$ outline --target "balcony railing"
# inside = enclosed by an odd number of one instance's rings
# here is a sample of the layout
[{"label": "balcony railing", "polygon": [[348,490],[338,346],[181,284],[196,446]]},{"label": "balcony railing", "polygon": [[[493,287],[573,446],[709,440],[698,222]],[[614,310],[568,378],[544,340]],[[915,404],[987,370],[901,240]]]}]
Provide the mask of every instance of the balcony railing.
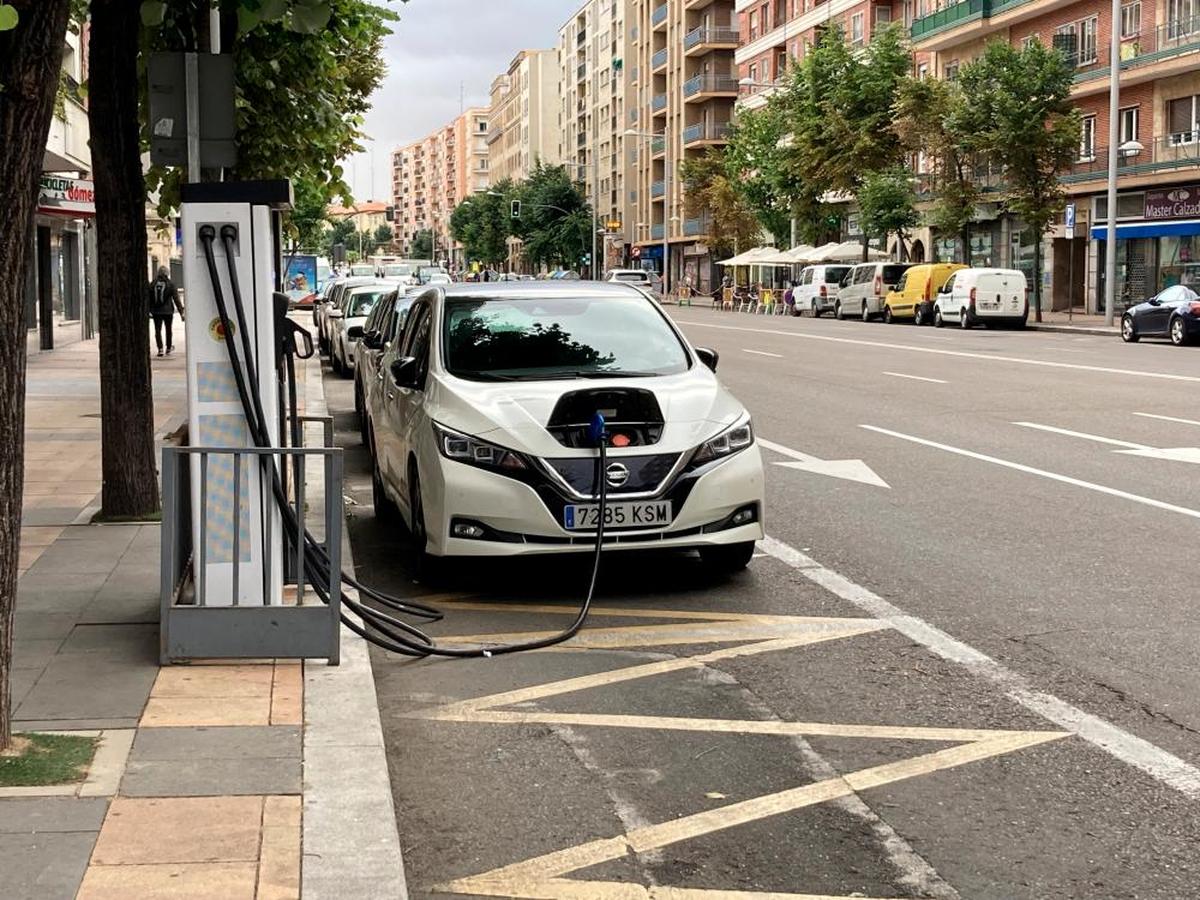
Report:
[{"label": "balcony railing", "polygon": [[586,64],[580,64],[577,68],[577,80],[582,81],[586,79],[587,68]]},{"label": "balcony railing", "polygon": [[703,235],[708,233],[712,226],[712,221],[711,216],[705,215],[703,216],[686,219],[683,226],[683,232],[685,236],[691,237]]},{"label": "balcony railing", "polygon": [[656,27],[666,21],[668,13],[668,4],[664,3],[653,10],[651,17],[652,26]]},{"label": "balcony railing", "polygon": [[735,77],[728,75],[701,74],[696,76],[684,83],[683,94],[685,98],[691,97],[701,93],[737,93],[739,88],[738,81]]},{"label": "balcony railing", "polygon": [[[1135,36],[1123,39],[1121,46],[1121,70],[1132,69],[1200,49],[1200,15],[1195,17],[1172,19],[1159,26],[1145,28]],[[1108,64],[1108,47],[1098,47],[1093,59],[1079,64],[1075,56],[1068,55],[1068,60],[1077,64],[1075,83],[1081,83],[1109,76],[1110,70]]]},{"label": "balcony railing", "polygon": [[961,0],[961,2],[949,4],[933,13],[914,20],[911,29],[911,37],[915,41],[935,33],[969,21],[989,17],[992,12],[992,0]]},{"label": "balcony railing", "polygon": [[[1200,166],[1200,130],[1186,133],[1154,137],[1139,154],[1118,158],[1118,173],[1122,176],[1131,176]],[[1091,152],[1074,164],[1070,172],[1064,175],[1061,180],[1068,183],[1089,181],[1108,177],[1108,147],[1095,147]]]},{"label": "balcony railing", "polygon": [[668,48],[665,47],[653,54],[651,64],[652,71],[656,71],[667,63],[668,55]]},{"label": "balcony railing", "polygon": [[652,156],[659,155],[665,151],[665,137],[655,137],[651,139],[650,147]]},{"label": "balcony railing", "polygon": [[658,112],[664,110],[667,105],[667,95],[664,93],[655,95],[652,99],[651,106],[653,112]]},{"label": "balcony railing", "polygon": [[688,33],[684,39],[684,45],[685,51],[701,45],[718,44],[739,44],[739,30],[729,27],[705,27],[701,26]]},{"label": "balcony railing", "polygon": [[662,240],[664,236],[664,225],[661,223],[651,225],[650,234],[652,240]]},{"label": "balcony railing", "polygon": [[662,179],[651,184],[650,194],[652,198],[660,198],[665,196],[665,183]]},{"label": "balcony railing", "polygon": [[719,141],[727,139],[730,129],[730,123],[699,123],[685,128],[682,134],[682,144],[686,146],[702,141]]}]

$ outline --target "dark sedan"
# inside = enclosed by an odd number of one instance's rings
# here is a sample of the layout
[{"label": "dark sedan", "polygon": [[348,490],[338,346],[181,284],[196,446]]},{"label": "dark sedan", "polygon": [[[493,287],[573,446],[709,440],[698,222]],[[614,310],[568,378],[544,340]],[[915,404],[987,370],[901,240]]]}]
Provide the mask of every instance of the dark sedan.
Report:
[{"label": "dark sedan", "polygon": [[1191,288],[1185,285],[1173,285],[1148,300],[1129,308],[1122,317],[1121,328],[1122,339],[1127,342],[1136,342],[1142,337],[1168,337],[1174,345],[1181,346],[1200,336],[1200,296]]}]

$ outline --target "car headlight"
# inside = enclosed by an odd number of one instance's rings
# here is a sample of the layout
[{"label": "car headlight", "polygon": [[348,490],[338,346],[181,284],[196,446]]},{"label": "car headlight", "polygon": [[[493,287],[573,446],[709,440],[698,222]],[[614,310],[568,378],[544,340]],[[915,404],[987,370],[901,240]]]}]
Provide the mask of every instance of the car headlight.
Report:
[{"label": "car headlight", "polygon": [[732,426],[700,446],[695,452],[691,461],[692,465],[700,464],[732,455],[750,446],[754,440],[752,425],[750,419],[746,418]]},{"label": "car headlight", "polygon": [[448,459],[514,476],[527,471],[529,466],[520,455],[508,449],[444,427],[434,423],[434,428],[439,452]]}]

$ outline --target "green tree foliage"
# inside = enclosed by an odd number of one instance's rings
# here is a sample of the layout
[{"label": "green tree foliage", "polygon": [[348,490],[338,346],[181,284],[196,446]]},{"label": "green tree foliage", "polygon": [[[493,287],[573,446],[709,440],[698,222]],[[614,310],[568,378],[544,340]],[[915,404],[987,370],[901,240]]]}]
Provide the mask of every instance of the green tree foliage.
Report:
[{"label": "green tree foliage", "polygon": [[584,255],[591,252],[594,217],[581,185],[573,180],[564,166],[550,166],[539,161],[527,179],[514,187],[513,198],[521,201],[521,219],[512,220],[513,233],[523,241],[525,258],[534,266],[561,266],[567,268],[579,268]]},{"label": "green tree foliage", "polygon": [[1021,218],[1034,235],[1032,286],[1036,319],[1041,322],[1041,239],[1065,203],[1065,193],[1058,177],[1074,162],[1080,139],[1080,115],[1069,99],[1074,70],[1062,53],[1034,41],[1020,49],[1001,41],[992,41],[979,58],[962,68],[960,75],[965,102],[952,126],[959,135],[969,136],[969,147],[986,155],[1000,167],[1006,183],[1006,207]]},{"label": "green tree foliage", "polygon": [[431,230],[425,229],[417,232],[414,236],[411,243],[410,252],[411,256],[416,259],[432,259],[433,255],[433,234]]},{"label": "green tree foliage", "polygon": [[[740,195],[757,216],[762,228],[774,235],[779,242],[790,238],[791,196],[783,162],[787,149],[787,125],[783,106],[773,100],[757,110],[747,110],[740,113],[734,125],[724,153],[724,188],[736,186],[735,194]],[[698,168],[693,166],[692,181],[701,180],[709,184],[711,177],[706,156]],[[697,215],[707,208],[690,201],[689,215]],[[685,160],[685,170],[690,163]]]},{"label": "green tree foliage", "polygon": [[353,249],[357,250],[357,234],[354,221],[350,218],[340,218],[334,220],[323,233],[319,246],[321,247],[323,255],[332,259],[334,245],[341,244],[345,246],[347,250]]},{"label": "green tree foliage", "polygon": [[382,224],[377,227],[373,234],[373,239],[377,250],[385,250],[389,248],[394,240],[394,235],[392,227],[387,224]]},{"label": "green tree foliage", "polygon": [[928,223],[938,234],[955,236],[959,241],[962,262],[969,262],[970,230],[980,192],[974,175],[976,155],[973,151],[973,136],[959,132],[959,124],[964,114],[965,99],[959,82],[926,77],[906,79],[901,83],[896,102],[894,128],[904,148],[912,154],[923,154],[927,173],[922,188],[932,194],[933,200],[926,217]]},{"label": "green tree foliage", "polygon": [[902,260],[908,256],[906,238],[907,232],[918,224],[920,217],[915,208],[916,198],[910,172],[903,168],[894,168],[881,172],[871,172],[864,178],[857,194],[864,235],[868,237],[877,236],[885,238],[894,232],[897,236],[900,244]]},{"label": "green tree foliage", "polygon": [[741,190],[737,180],[729,174],[731,163],[717,151],[710,151],[701,157],[684,161],[680,171],[685,187],[686,211],[689,216],[710,215],[712,220],[709,230],[710,245],[717,257],[725,257],[757,245],[762,228],[761,214]]},{"label": "green tree foliage", "polygon": [[329,228],[327,199],[323,188],[309,179],[304,178],[293,181],[294,207],[285,218],[285,231],[293,246],[300,249],[309,250],[323,249],[326,233]]},{"label": "green tree foliage", "polygon": [[502,264],[508,253],[507,240],[512,232],[512,221],[510,211],[510,198],[515,196],[515,187],[510,178],[495,184],[488,192],[474,195],[463,202],[451,213],[450,228],[452,236],[463,245],[466,259],[488,265]]}]

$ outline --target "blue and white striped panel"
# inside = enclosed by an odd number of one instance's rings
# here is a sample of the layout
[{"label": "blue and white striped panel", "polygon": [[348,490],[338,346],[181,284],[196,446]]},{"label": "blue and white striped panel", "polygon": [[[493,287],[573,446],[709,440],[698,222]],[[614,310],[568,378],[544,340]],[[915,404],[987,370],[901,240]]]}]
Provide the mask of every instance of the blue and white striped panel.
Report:
[{"label": "blue and white striped panel", "polygon": [[[207,563],[232,563],[234,559],[234,458],[230,455],[214,455],[209,458],[207,470],[207,497],[202,498],[206,516],[205,549]],[[242,415],[200,416],[197,446],[247,447],[250,443],[245,420]],[[250,499],[249,484],[257,460],[247,455],[240,460],[239,523],[239,556],[242,563],[251,561]]]}]

